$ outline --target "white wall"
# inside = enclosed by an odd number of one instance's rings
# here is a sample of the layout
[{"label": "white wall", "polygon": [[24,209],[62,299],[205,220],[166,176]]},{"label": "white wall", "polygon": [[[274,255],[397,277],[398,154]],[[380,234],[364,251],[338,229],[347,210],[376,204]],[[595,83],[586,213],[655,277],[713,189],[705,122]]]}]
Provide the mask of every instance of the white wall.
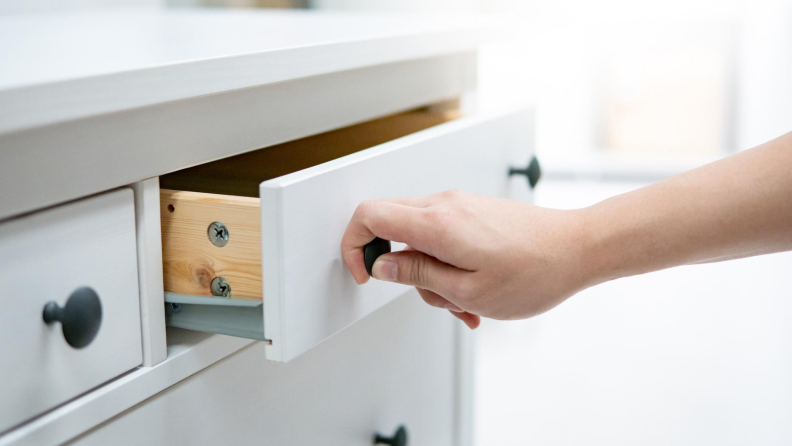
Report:
[{"label": "white wall", "polygon": [[[485,320],[477,335],[477,446],[567,445],[608,446],[677,446],[726,445],[779,446],[792,444],[792,326],[792,252],[723,263],[682,267],[606,283],[583,292],[544,315],[524,321],[504,322]],[[539,205],[575,209],[643,185],[639,183],[546,181],[538,186],[536,200]]]},{"label": "white wall", "polygon": [[457,13],[474,12],[478,10],[478,5],[480,0],[309,0],[309,7],[320,9],[366,11],[413,12],[430,12]]},{"label": "white wall", "polygon": [[0,0],[0,14],[39,13],[44,13],[68,11],[125,7],[145,8],[148,7],[158,7],[164,5],[164,0]]},{"label": "white wall", "polygon": [[741,57],[739,74],[740,92],[738,100],[738,146],[742,149],[750,148],[792,130],[792,2],[785,0],[757,0],[746,10],[740,50]]}]

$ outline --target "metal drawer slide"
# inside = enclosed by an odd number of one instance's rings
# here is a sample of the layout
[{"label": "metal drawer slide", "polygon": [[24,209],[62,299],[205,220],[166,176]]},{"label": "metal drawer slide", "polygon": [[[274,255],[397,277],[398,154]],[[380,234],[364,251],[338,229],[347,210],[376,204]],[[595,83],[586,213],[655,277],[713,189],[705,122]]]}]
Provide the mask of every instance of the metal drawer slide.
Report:
[{"label": "metal drawer slide", "polygon": [[251,299],[233,299],[220,297],[185,295],[169,292],[165,292],[166,312],[166,325],[174,327],[265,341],[269,341],[264,337],[263,301]]}]

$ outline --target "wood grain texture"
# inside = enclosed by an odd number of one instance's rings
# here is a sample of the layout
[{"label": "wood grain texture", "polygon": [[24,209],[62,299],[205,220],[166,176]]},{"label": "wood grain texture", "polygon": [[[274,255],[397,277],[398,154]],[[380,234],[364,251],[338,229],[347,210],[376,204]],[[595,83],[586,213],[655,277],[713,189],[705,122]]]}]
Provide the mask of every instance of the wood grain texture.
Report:
[{"label": "wood grain texture", "polygon": [[[160,191],[160,209],[162,224],[163,263],[164,285],[166,291],[194,295],[212,295],[210,285],[214,277],[224,277],[231,286],[233,298],[245,298],[262,299],[260,199],[254,198],[170,190]],[[222,222],[229,229],[229,240],[227,246],[219,247],[212,244],[207,234],[208,226],[215,221]]]}]

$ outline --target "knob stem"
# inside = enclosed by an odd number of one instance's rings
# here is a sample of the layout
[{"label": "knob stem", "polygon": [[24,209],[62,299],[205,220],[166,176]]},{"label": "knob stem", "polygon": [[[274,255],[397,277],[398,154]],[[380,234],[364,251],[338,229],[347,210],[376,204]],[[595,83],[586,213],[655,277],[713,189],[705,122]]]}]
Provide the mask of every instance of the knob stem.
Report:
[{"label": "knob stem", "polygon": [[50,324],[57,321],[61,321],[61,308],[55,301],[49,301],[45,306],[43,312],[43,319],[45,323]]},{"label": "knob stem", "polygon": [[526,176],[528,182],[531,189],[535,187],[541,177],[541,168],[536,157],[532,156],[528,164],[525,168],[509,167],[509,176],[516,175],[522,175]]},{"label": "knob stem", "polygon": [[375,434],[374,443],[376,445],[381,444],[393,446],[407,446],[408,438],[406,429],[403,425],[398,427],[398,428],[392,437],[386,437],[379,434]]}]

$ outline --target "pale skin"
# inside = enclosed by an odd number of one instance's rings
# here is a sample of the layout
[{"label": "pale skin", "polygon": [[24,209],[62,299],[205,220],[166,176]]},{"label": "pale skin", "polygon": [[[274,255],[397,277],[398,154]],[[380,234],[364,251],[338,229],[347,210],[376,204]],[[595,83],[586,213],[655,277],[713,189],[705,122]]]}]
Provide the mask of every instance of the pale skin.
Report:
[{"label": "pale skin", "polygon": [[377,237],[408,244],[408,250],[381,255],[373,266],[373,278],[416,287],[423,300],[430,305],[448,310],[474,330],[482,317],[504,320],[529,318],[549,310],[586,288],[611,280],[682,265],[713,262],[792,250],[792,131],[765,144],[643,188],[605,200],[588,208],[572,210],[547,209],[522,202],[451,190],[428,196],[393,198],[363,202],[358,206],[345,232],[341,247],[343,260],[358,284],[363,285],[369,280],[363,261],[363,246]]}]

